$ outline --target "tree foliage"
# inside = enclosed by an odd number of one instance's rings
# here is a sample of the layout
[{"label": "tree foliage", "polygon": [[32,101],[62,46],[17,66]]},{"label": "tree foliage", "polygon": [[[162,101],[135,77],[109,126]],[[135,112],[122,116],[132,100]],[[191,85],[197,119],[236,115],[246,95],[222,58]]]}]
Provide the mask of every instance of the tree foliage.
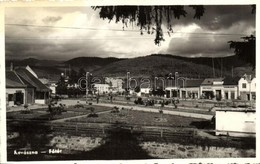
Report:
[{"label": "tree foliage", "polygon": [[[99,16],[103,19],[108,19],[110,23],[110,21],[115,18],[116,23],[122,21],[123,25],[123,29],[131,24],[137,23],[135,24],[140,27],[140,32],[142,36],[145,31],[148,34],[155,34],[155,39],[154,41],[156,45],[160,45],[160,41],[164,41],[162,26],[163,23],[167,26],[168,34],[173,33],[172,24],[174,19],[179,19],[186,16],[187,12],[184,7],[185,6],[179,5],[181,6],[99,6],[91,7],[95,10],[100,9]],[[194,18],[199,19],[203,15],[205,10],[204,6],[200,5],[192,5],[188,7],[190,7],[195,11]]]},{"label": "tree foliage", "polygon": [[256,57],[255,50],[256,52],[255,46],[256,40],[255,36],[251,35],[251,36],[242,37],[243,41],[230,41],[228,42],[230,46],[231,49],[234,49],[234,53],[240,57],[238,58],[240,58],[245,61],[251,64],[254,70],[255,68]]}]

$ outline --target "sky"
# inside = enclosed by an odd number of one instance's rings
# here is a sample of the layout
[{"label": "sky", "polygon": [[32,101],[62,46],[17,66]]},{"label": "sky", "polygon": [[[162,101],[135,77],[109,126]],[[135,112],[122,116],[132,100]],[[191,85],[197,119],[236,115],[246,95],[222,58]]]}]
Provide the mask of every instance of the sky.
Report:
[{"label": "sky", "polygon": [[30,58],[54,60],[68,60],[77,57],[106,57],[131,58],[153,54],[168,54],[187,57],[217,57],[234,55],[233,50],[229,48],[228,41],[233,40],[240,41],[242,36],[255,34],[255,14],[251,14],[251,5],[220,5],[216,6],[205,6],[206,10],[204,15],[199,20],[193,19],[194,11],[186,6],[185,8],[188,12],[187,16],[172,21],[173,33],[169,36],[163,25],[165,41],[159,46],[154,44],[154,40],[155,36],[144,33],[144,35],[140,35],[139,27],[135,25],[123,28],[122,22],[115,23],[115,19],[110,22],[106,19],[100,19],[99,10],[94,10],[90,7],[32,7],[6,8],[5,13],[5,47],[6,59],[21,59]]}]

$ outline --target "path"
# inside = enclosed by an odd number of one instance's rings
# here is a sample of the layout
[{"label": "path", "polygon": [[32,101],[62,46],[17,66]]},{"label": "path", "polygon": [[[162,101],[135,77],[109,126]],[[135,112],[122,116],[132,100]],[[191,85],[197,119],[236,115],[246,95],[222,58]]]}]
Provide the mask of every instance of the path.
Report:
[{"label": "path", "polygon": [[[151,108],[147,107],[133,106],[122,105],[112,104],[102,103],[98,103],[100,104],[92,104],[94,105],[110,107],[112,108],[112,107],[116,106],[120,108],[132,108],[132,110],[142,111],[147,112],[152,112],[157,113],[159,112],[158,109]],[[163,110],[164,114],[176,115],[181,116],[197,118],[200,118],[210,120],[212,117],[212,115],[199,114],[195,113],[182,112],[166,110]]]},{"label": "path", "polygon": [[[83,117],[87,117],[89,114],[90,113],[82,115],[71,117],[60,119],[55,120],[51,121],[52,123],[59,122],[63,122],[67,120],[80,118]],[[110,113],[110,110],[106,111],[98,112],[96,114]]]}]

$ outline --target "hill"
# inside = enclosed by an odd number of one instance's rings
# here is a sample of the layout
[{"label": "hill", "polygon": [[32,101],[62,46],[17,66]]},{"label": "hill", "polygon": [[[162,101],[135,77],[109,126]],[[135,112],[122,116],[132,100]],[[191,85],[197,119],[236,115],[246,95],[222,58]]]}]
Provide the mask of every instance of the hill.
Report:
[{"label": "hill", "polygon": [[[221,64],[222,66],[222,76],[230,76],[232,73],[232,64],[233,66],[233,75],[236,76],[236,75],[240,76],[245,73],[252,73],[252,68],[250,67],[244,62],[240,60],[235,56],[233,56],[222,58],[188,58],[176,56],[168,55],[149,55],[151,56],[146,56],[115,62],[94,71],[93,73],[98,75],[109,76],[125,76],[128,71],[135,76],[143,76],[147,75],[148,76],[152,75],[156,76],[163,75],[170,73],[175,74],[173,73],[178,72],[180,76],[195,78],[213,77],[213,61],[214,63],[215,73],[215,77],[221,76]],[[239,67],[239,71],[236,71],[238,66]],[[241,71],[242,67],[244,71]]]},{"label": "hill", "polygon": [[69,65],[73,68],[77,70],[79,68],[84,68],[89,71],[92,71],[102,67],[110,64],[115,62],[125,60],[125,59],[114,58],[112,57],[107,58],[93,57],[76,57],[78,58],[74,58],[65,62],[64,63],[64,64]]},{"label": "hill", "polygon": [[6,60],[6,66],[9,67],[12,61],[14,66],[23,66],[30,65],[40,77],[48,78],[53,80],[57,80],[62,72],[68,75],[73,68],[76,72],[81,68],[92,73],[95,76],[113,76],[126,77],[126,73],[129,71],[131,74],[131,76],[163,76],[170,73],[175,74],[173,73],[178,72],[180,76],[192,78],[200,78],[213,77],[213,63],[214,65],[215,73],[215,77],[226,76],[230,76],[233,69],[233,76],[240,76],[245,73],[250,74],[255,74],[251,67],[245,62],[237,58],[237,56],[231,56],[223,58],[188,58],[177,56],[170,55],[166,54],[154,54],[152,55],[128,59],[109,58],[89,57],[80,57],[69,60],[64,62],[48,60],[41,60],[30,58],[22,60]]},{"label": "hill", "polygon": [[62,64],[62,62],[54,60],[41,60],[33,58],[26,58],[28,59],[18,60],[10,60],[12,59],[6,60],[6,62],[5,63],[7,67],[10,66],[10,65],[12,62],[14,66],[24,66],[28,65],[33,66],[51,66],[58,65]]}]

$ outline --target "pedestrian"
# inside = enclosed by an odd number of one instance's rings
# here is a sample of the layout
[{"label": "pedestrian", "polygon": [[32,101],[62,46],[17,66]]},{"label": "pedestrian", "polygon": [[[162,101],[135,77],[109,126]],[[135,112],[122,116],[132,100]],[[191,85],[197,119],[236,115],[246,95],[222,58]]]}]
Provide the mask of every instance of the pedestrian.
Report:
[{"label": "pedestrian", "polygon": [[99,94],[98,96],[97,94],[96,99],[97,105],[99,102]]},{"label": "pedestrian", "polygon": [[110,96],[110,101],[112,104],[113,97],[111,93]]}]

